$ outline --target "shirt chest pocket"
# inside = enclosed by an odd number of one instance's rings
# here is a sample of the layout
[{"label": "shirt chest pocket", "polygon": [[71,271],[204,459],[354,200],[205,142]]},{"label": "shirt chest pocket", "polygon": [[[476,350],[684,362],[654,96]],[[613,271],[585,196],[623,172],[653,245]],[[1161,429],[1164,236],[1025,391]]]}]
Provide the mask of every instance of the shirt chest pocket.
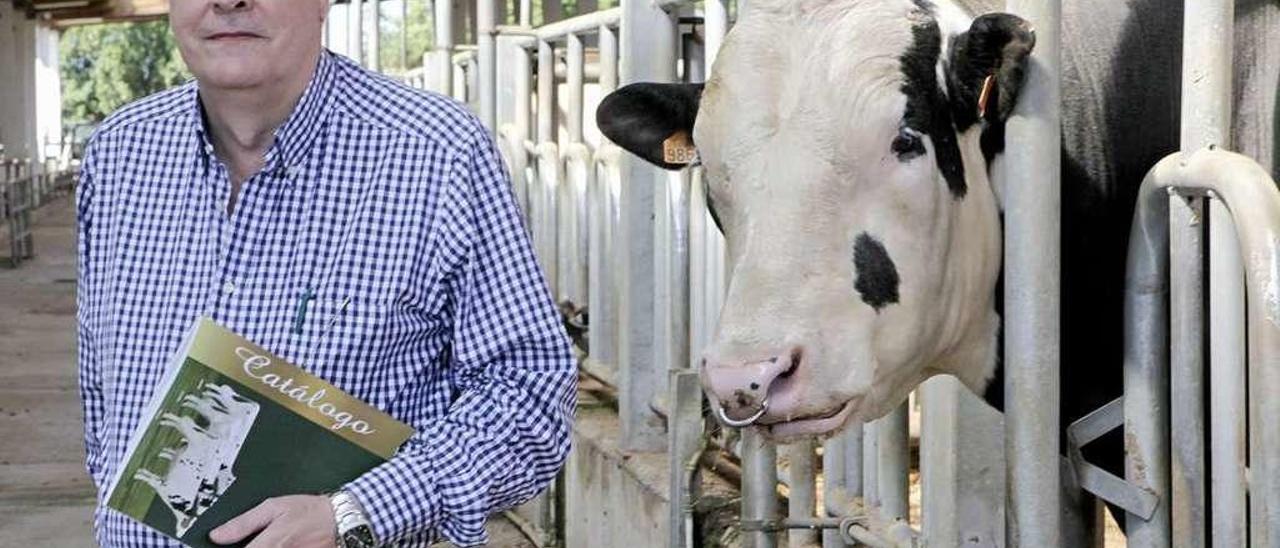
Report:
[{"label": "shirt chest pocket", "polygon": [[301,366],[339,388],[361,399],[370,399],[370,381],[386,358],[389,343],[394,338],[391,332],[394,306],[360,298],[341,298],[331,295],[320,294],[309,301],[305,314],[290,333],[290,345],[295,355],[300,357]]}]

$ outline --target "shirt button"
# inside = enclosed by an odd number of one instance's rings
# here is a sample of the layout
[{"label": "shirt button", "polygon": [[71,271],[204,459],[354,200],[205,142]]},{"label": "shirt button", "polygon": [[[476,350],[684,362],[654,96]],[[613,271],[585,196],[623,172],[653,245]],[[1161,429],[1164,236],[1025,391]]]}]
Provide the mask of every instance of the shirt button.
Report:
[{"label": "shirt button", "polygon": [[231,295],[235,294],[237,288],[235,283],[231,281],[226,281],[224,284],[223,289],[226,294]]}]

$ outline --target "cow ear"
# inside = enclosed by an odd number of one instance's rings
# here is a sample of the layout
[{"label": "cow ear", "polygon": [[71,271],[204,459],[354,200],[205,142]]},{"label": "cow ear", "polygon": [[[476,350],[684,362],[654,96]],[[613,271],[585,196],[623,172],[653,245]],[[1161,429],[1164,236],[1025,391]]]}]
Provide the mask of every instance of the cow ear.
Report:
[{"label": "cow ear", "polygon": [[704,84],[662,83],[635,83],[620,88],[604,97],[597,110],[597,124],[604,136],[624,149],[657,166],[676,171],[696,161],[696,152],[692,140],[692,132]]},{"label": "cow ear", "polygon": [[1029,56],[1035,45],[1035,35],[1029,22],[1015,15],[1004,13],[992,13],[975,18],[968,31],[956,37],[951,46],[950,60],[947,73],[948,87],[958,127],[965,127],[977,121],[979,115],[991,122],[1002,122],[1010,116],[1023,83]]}]

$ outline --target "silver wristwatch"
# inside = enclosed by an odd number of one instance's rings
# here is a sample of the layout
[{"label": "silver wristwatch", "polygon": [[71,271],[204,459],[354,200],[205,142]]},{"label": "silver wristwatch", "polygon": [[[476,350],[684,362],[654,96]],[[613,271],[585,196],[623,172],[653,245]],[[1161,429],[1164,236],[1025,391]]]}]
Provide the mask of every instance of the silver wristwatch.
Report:
[{"label": "silver wristwatch", "polygon": [[336,525],[336,545],[340,548],[374,548],[377,544],[372,528],[364,511],[357,500],[349,493],[345,491],[338,491],[329,495],[329,499],[334,512]]}]

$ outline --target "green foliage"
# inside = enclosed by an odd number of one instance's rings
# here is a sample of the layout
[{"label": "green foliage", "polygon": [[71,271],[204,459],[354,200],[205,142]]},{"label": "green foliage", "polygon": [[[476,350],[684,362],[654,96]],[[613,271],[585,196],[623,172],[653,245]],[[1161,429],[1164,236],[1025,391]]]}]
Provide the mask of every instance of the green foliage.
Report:
[{"label": "green foliage", "polygon": [[416,68],[422,65],[424,55],[432,46],[434,31],[430,0],[400,0],[407,2],[408,31],[407,52],[408,67],[402,67],[400,54],[401,36],[406,25],[401,19],[400,9],[401,3],[392,1],[383,2],[380,20],[380,27],[382,31],[379,51],[381,66],[384,71],[396,72],[402,70]]},{"label": "green foliage", "polygon": [[189,76],[165,20],[140,23],[118,23],[73,27],[62,34],[60,46],[64,120],[68,122],[97,122],[127,103],[184,82]]}]

